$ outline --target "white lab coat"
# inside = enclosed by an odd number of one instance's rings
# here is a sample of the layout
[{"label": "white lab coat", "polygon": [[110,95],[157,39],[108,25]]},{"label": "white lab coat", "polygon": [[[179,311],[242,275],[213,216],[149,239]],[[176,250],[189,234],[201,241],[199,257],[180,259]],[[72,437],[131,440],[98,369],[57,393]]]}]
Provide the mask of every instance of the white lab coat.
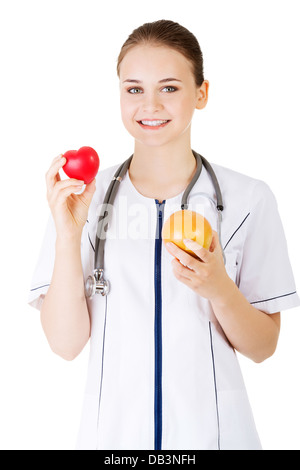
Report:
[{"label": "white lab coat", "polygon": [[[96,295],[88,303],[92,327],[91,332],[89,368],[77,448],[114,450],[131,449],[158,449],[255,450],[261,448],[236,354],[226,338],[209,303],[175,278],[172,272],[171,257],[160,241],[154,239],[159,228],[158,201],[143,196],[134,188],[127,171],[116,198],[105,247],[105,278],[111,282],[111,291],[107,297]],[[221,241],[225,251],[227,272],[251,304],[269,314],[298,306],[299,301],[288,256],[286,242],[274,195],[265,183],[213,164],[223,194],[224,206]],[[97,187],[82,236],[82,263],[85,278],[93,272],[95,236],[100,205],[117,166],[98,172]],[[32,283],[29,299],[31,305],[39,309],[51,281],[55,252],[55,229],[51,216]],[[216,231],[217,225],[216,211],[208,200],[196,193],[206,193],[215,200],[214,188],[204,167],[200,176],[190,195],[189,209],[204,213]],[[181,194],[165,202],[161,207],[161,223],[173,212],[180,209]]]}]

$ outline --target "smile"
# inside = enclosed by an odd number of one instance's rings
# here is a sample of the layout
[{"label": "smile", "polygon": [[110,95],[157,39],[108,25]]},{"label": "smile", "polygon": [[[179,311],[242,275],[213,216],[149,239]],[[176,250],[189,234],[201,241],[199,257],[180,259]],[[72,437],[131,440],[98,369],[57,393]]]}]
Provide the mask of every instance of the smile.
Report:
[{"label": "smile", "polygon": [[142,121],[138,121],[138,123],[142,128],[147,129],[152,129],[152,130],[161,128],[166,126],[170,121],[171,120],[140,120]]}]

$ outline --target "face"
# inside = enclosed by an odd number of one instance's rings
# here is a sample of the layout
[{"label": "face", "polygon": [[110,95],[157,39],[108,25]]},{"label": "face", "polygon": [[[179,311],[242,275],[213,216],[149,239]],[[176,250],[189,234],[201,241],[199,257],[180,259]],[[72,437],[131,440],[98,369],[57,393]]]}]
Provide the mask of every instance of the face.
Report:
[{"label": "face", "polygon": [[190,129],[192,119],[195,109],[205,108],[208,96],[208,81],[204,82],[200,88],[196,86],[191,63],[180,53],[170,48],[162,46],[151,46],[137,46],[133,48],[125,55],[120,67],[120,98],[122,119],[126,128],[136,141],[147,146],[162,146],[168,143],[190,138]]}]

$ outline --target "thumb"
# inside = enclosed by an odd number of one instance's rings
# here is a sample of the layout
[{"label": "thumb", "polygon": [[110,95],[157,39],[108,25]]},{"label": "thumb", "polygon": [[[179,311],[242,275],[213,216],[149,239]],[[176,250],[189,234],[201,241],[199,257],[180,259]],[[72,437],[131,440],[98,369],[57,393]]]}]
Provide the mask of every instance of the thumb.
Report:
[{"label": "thumb", "polygon": [[82,201],[83,202],[89,206],[92,200],[94,194],[96,190],[96,179],[94,179],[91,183],[87,184],[85,188],[83,193],[79,195],[79,197]]},{"label": "thumb", "polygon": [[93,195],[96,189],[96,178],[95,178],[90,182],[92,183],[87,184],[85,190],[85,191],[90,192],[91,192]]},{"label": "thumb", "polygon": [[209,249],[210,252],[222,252],[222,250],[219,239],[218,234],[217,232],[213,230],[213,234],[212,241],[211,245]]}]

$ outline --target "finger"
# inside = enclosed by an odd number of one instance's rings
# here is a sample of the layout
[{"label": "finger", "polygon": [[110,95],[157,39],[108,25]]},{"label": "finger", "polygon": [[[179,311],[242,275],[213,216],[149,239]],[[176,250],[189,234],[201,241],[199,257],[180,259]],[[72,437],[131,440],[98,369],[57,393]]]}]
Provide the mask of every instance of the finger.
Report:
[{"label": "finger", "polygon": [[68,185],[67,187],[59,188],[61,189],[57,191],[56,190],[51,199],[51,202],[56,205],[60,205],[65,203],[66,199],[73,194],[78,192],[82,189],[82,185],[76,185],[72,184],[74,185]]},{"label": "finger", "polygon": [[72,178],[68,179],[59,181],[55,184],[54,191],[57,193],[69,187],[80,187],[82,188],[84,184],[84,182],[83,180],[79,180]]},{"label": "finger", "polygon": [[50,191],[52,190],[57,181],[60,181],[59,170],[64,166],[66,162],[66,158],[61,155],[60,156],[54,159],[49,169],[46,174],[46,178],[47,190]]},{"label": "finger", "polygon": [[70,194],[73,192],[79,192],[82,188],[84,183],[85,182],[74,179],[68,179],[66,180],[58,181],[53,188],[48,197],[49,200],[54,201],[58,199],[59,196],[60,198],[60,193],[64,194],[65,191]]},{"label": "finger", "polygon": [[215,231],[213,231],[213,236],[211,246],[209,251],[212,252],[217,253],[215,252],[222,253],[222,249],[218,235],[219,234]]},{"label": "finger", "polygon": [[186,266],[192,270],[196,271],[199,261],[185,251],[183,250],[173,243],[168,243],[167,242],[166,247],[169,253],[179,260],[182,265]]},{"label": "finger", "polygon": [[177,279],[183,281],[181,282],[190,283],[192,279],[192,275],[193,271],[192,271],[187,267],[183,266],[178,259],[174,258],[172,261],[173,272]]},{"label": "finger", "polygon": [[206,249],[196,242],[192,240],[188,239],[185,239],[184,242],[186,246],[189,250],[193,251],[200,260],[204,262],[208,262],[210,259],[211,255],[210,251]]},{"label": "finger", "polygon": [[63,154],[59,154],[58,156],[53,159],[52,163],[54,163],[59,160],[63,157]]}]

